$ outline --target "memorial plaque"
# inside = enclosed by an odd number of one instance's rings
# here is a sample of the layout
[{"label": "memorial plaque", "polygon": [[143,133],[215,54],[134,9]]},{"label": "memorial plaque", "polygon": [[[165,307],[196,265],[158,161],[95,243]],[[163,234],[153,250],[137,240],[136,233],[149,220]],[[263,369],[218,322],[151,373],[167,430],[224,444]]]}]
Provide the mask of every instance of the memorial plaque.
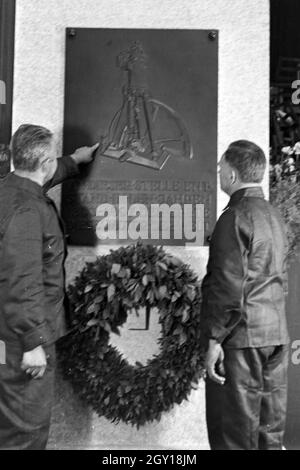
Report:
[{"label": "memorial plaque", "polygon": [[92,163],[81,168],[80,176],[63,184],[62,197],[62,212],[71,244],[86,245],[135,242],[141,240],[147,243],[167,245],[206,245],[216,220],[217,142],[217,104],[218,38],[216,31],[196,30],[96,29],[67,28],[66,35],[65,115],[64,130],[64,155],[71,153],[78,147],[100,142],[100,146]]}]

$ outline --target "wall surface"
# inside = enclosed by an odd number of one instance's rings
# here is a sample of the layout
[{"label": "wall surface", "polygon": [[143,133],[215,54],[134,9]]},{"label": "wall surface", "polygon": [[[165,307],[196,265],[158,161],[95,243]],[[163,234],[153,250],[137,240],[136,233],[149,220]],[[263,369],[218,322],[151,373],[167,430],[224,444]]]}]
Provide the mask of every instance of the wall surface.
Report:
[{"label": "wall surface", "polygon": [[[13,124],[14,131],[21,123],[30,122],[40,124],[52,129],[58,135],[58,144],[61,148],[63,120],[64,88],[65,27],[160,28],[219,29],[219,94],[218,117],[218,152],[219,158],[231,141],[243,138],[256,141],[268,153],[269,85],[269,0],[162,0],[58,0],[17,0]],[[208,447],[205,426],[203,383],[190,397],[189,401],[176,407],[162,418],[160,423],[148,425],[139,430],[123,425],[114,425],[83,408],[64,381],[58,378],[57,395],[49,448],[163,448],[200,449]],[[202,278],[207,258],[207,249],[173,249],[171,249],[190,264]],[[68,280],[72,279],[87,259],[91,259],[96,255],[91,249],[71,249],[67,265]],[[219,215],[226,204],[227,197],[218,190],[217,201]],[[98,254],[107,252],[108,247],[102,247]],[[265,180],[264,188],[267,194],[268,186]],[[158,334],[154,327],[153,334]]]}]

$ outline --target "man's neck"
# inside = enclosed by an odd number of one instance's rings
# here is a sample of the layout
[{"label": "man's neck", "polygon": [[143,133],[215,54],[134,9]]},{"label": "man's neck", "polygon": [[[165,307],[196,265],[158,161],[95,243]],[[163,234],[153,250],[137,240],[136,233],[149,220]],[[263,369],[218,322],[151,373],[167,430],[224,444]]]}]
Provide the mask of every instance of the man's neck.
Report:
[{"label": "man's neck", "polygon": [[20,177],[28,179],[36,183],[40,186],[44,186],[42,185],[44,184],[42,175],[32,172],[24,171],[20,170],[16,170],[15,169],[14,174]]},{"label": "man's neck", "polygon": [[240,183],[237,187],[236,186],[230,194],[229,193],[230,197],[236,192],[242,189],[257,187],[262,187],[260,183]]}]

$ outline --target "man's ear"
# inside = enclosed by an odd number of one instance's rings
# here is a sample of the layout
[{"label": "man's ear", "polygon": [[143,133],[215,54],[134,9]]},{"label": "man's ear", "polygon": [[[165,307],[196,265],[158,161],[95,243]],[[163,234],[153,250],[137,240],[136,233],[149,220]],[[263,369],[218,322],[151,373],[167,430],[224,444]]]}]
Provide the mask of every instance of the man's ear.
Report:
[{"label": "man's ear", "polygon": [[49,169],[48,167],[49,161],[49,159],[45,159],[47,160],[44,160],[41,164],[39,168],[40,173],[44,176],[42,177],[47,177]]},{"label": "man's ear", "polygon": [[236,172],[233,170],[231,172],[231,184],[234,184],[236,182],[237,178]]},{"label": "man's ear", "polygon": [[40,165],[39,170],[40,168],[40,170],[43,174],[46,173],[46,168],[47,162],[45,159]]}]

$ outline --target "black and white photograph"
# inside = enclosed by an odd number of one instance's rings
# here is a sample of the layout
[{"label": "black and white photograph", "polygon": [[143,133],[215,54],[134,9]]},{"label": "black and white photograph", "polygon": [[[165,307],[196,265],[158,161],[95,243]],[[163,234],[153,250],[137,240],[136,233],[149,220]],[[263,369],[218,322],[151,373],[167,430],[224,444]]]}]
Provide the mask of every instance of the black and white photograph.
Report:
[{"label": "black and white photograph", "polygon": [[300,450],[300,121],[300,0],[49,0],[0,0],[0,450],[90,451],[99,465],[120,465],[132,468],[143,465],[195,466],[201,464],[201,451],[228,450]]}]

